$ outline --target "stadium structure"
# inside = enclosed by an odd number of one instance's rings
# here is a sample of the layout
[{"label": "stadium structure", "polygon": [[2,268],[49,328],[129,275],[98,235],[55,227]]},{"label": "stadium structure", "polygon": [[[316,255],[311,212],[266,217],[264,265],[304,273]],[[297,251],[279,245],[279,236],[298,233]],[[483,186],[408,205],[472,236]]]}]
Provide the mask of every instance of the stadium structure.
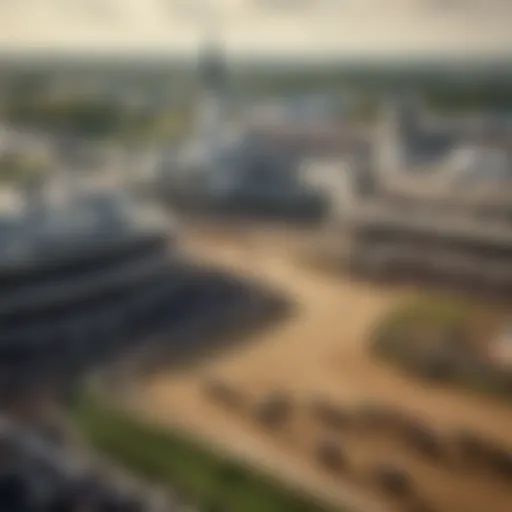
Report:
[{"label": "stadium structure", "polygon": [[296,220],[316,220],[324,214],[326,207],[326,196],[302,180],[300,174],[300,160],[296,152],[288,151],[278,139],[238,120],[229,119],[229,100],[232,95],[229,90],[228,69],[221,45],[215,40],[204,46],[199,56],[198,79],[200,92],[196,109],[195,129],[186,143],[172,151],[160,161],[157,183],[158,191],[175,205],[212,212],[226,212],[252,216]]},{"label": "stadium structure", "polygon": [[251,285],[219,271],[189,261],[180,250],[177,224],[174,218],[148,203],[122,192],[105,189],[72,191],[68,189],[57,195],[49,184],[36,194],[21,194],[0,217],[0,379],[0,391],[9,397],[42,382],[58,388],[90,370],[92,366],[126,352],[130,347],[171,332],[180,334],[168,339],[170,345],[188,337],[188,330],[201,325],[208,330],[209,320],[230,314],[241,315],[240,307],[256,304],[245,299],[259,295]]},{"label": "stadium structure", "polygon": [[510,197],[512,172],[511,131],[503,128],[465,125],[458,128],[446,126],[432,128],[420,119],[416,110],[409,104],[398,103],[387,108],[381,121],[373,149],[375,159],[371,169],[374,183],[372,194],[359,194],[353,186],[351,200],[341,207],[340,220],[347,235],[347,256],[351,268],[378,276],[404,275],[460,284],[473,289],[510,293],[512,286],[512,268],[509,260],[512,249],[512,235]]}]

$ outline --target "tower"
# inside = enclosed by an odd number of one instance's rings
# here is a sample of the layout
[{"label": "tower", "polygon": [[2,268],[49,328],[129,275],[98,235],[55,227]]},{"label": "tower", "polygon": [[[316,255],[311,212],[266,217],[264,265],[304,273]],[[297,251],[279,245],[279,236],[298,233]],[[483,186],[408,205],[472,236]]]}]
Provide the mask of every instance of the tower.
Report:
[{"label": "tower", "polygon": [[387,101],[382,107],[381,116],[379,123],[377,137],[377,144],[375,156],[377,168],[385,174],[394,173],[402,171],[407,167],[408,161],[408,155],[411,145],[418,133],[418,129],[417,110],[414,103],[405,99]]},{"label": "tower", "polygon": [[227,97],[227,70],[221,40],[221,19],[218,7],[213,0],[202,0],[201,16],[203,20],[202,24],[204,32],[203,39],[199,53],[198,66],[199,92],[200,96],[197,107],[196,135],[208,158],[215,160],[219,154],[224,130],[224,123],[225,105]]},{"label": "tower", "polygon": [[208,153],[212,156],[218,154],[220,147],[224,121],[227,83],[227,73],[223,53],[219,43],[213,41],[207,43],[201,51],[199,57],[198,73],[200,92],[200,96],[197,107],[196,134]]}]

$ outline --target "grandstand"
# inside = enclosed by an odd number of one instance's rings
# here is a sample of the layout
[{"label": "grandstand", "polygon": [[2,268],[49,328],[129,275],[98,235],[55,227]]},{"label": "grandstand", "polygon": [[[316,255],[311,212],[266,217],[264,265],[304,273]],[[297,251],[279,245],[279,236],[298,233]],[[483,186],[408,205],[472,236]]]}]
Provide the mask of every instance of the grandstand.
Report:
[{"label": "grandstand", "polygon": [[51,183],[44,183],[38,191],[19,191],[3,203],[0,215],[0,396],[0,449],[15,455],[0,459],[0,509],[14,512],[70,510],[169,511],[183,509],[169,501],[154,506],[151,500],[116,491],[108,476],[99,476],[92,482],[93,470],[82,467],[83,454],[67,451],[52,439],[45,438],[46,429],[58,434],[66,431],[53,414],[87,377],[100,370],[116,369],[116,363],[140,355],[145,348],[154,357],[197,352],[200,347],[197,338],[212,344],[215,331],[230,329],[235,317],[239,326],[275,313],[276,297],[249,282],[189,260],[181,249],[176,220],[172,216],[122,191],[78,189],[66,185],[59,195],[52,193]]},{"label": "grandstand", "polygon": [[170,492],[164,492],[157,488],[150,488],[124,474],[117,469],[66,446],[39,432],[2,415],[0,419],[0,445],[2,452],[2,458],[0,462],[0,509],[11,512],[23,512],[36,511],[44,512],[85,510],[90,511],[149,512],[178,512],[189,510]]}]

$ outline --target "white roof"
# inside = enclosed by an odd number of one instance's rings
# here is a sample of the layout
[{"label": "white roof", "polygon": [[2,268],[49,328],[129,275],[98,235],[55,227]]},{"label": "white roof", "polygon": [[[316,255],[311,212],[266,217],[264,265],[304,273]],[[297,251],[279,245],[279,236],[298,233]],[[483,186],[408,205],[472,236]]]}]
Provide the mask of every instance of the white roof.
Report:
[{"label": "white roof", "polygon": [[456,149],[452,154],[450,161],[453,173],[460,179],[465,180],[490,181],[512,179],[512,158],[510,153],[503,149],[499,148],[483,148],[467,146]]},{"label": "white roof", "polygon": [[69,202],[43,204],[34,209],[26,208],[15,214],[10,213],[0,214],[0,270],[4,270],[28,266],[43,261],[51,262],[87,251],[93,251],[132,240],[142,235],[169,229],[167,217],[158,211],[135,203],[128,195],[105,191],[76,197]]}]

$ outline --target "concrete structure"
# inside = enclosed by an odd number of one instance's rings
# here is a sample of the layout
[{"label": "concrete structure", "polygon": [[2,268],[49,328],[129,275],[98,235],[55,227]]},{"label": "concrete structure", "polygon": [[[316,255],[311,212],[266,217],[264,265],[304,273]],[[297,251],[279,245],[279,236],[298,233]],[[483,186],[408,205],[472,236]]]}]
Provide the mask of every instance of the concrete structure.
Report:
[{"label": "concrete structure", "polygon": [[85,451],[83,446],[76,446],[67,438],[69,433],[59,431],[56,438],[53,427],[50,432],[45,426],[34,426],[10,417],[3,413],[0,417],[0,443],[3,455],[0,464],[0,508],[4,510],[26,512],[33,510],[45,511],[62,510],[108,510],[154,512],[183,512],[188,509],[171,489],[159,489],[128,475],[116,467]]},{"label": "concrete structure", "polygon": [[110,189],[103,185],[89,186],[55,176],[55,180],[5,198],[0,218],[0,407],[14,399],[19,403],[38,401],[40,387],[43,393],[58,396],[109,360],[127,357],[136,348],[140,359],[164,352],[170,357],[179,349],[184,356],[183,344],[187,342],[187,355],[192,355],[201,343],[211,342],[209,329],[230,329],[234,317],[247,323],[265,321],[270,317],[270,306],[277,315],[287,304],[272,291],[227,273],[190,261],[181,254],[176,223],[170,213],[160,211],[155,205],[133,197],[117,185]]},{"label": "concrete structure", "polygon": [[176,204],[221,210],[235,211],[259,215],[295,216],[323,210],[324,196],[300,179],[298,165],[300,153],[281,144],[279,140],[247,124],[228,122],[226,115],[227,81],[226,66],[219,48],[214,46],[206,48],[199,63],[199,76],[202,92],[197,108],[197,120],[195,130],[189,141],[162,164],[158,182],[161,193]]},{"label": "concrete structure", "polygon": [[349,258],[353,266],[371,272],[421,275],[495,289],[512,290],[512,266],[509,262],[512,255],[512,211],[510,202],[512,191],[512,133],[503,132],[499,144],[490,144],[484,132],[439,131],[432,133],[424,130],[418,115],[408,107],[391,110],[384,118],[377,133],[372,171],[375,180],[375,189],[371,197],[360,195],[355,189],[350,208],[343,211],[344,224],[350,234],[351,250]]},{"label": "concrete structure", "polygon": [[304,159],[301,163],[301,179],[311,187],[324,192],[329,202],[331,215],[335,218],[342,217],[347,210],[351,210],[354,202],[358,199],[354,187],[354,173],[358,171],[356,162],[348,156],[344,158],[340,157],[337,158],[328,156],[323,158],[318,158]]},{"label": "concrete structure", "polygon": [[177,277],[172,273],[175,262],[175,235],[167,220],[156,212],[133,203],[123,195],[97,192],[93,195],[74,196],[70,203],[65,200],[48,202],[44,199],[37,205],[26,205],[16,214],[4,214],[0,219],[0,280],[2,284],[0,296],[0,353],[7,357],[13,354],[40,350],[59,349],[60,344],[99,343],[103,335],[115,337],[117,329],[130,330],[130,324],[150,312],[153,306],[176,285]]},{"label": "concrete structure", "polygon": [[[3,202],[0,225],[0,406],[14,399],[20,402],[36,400],[40,393],[60,393],[109,358],[127,353],[133,345],[147,342],[176,323],[176,318],[190,319],[182,312],[190,303],[205,294],[210,285],[200,285],[197,269],[180,256],[177,246],[177,229],[174,221],[150,205],[134,200],[127,193],[105,190],[70,190],[57,178],[54,188],[49,181],[44,188]],[[192,307],[190,316],[197,312]]]},{"label": "concrete structure", "polygon": [[468,200],[467,206],[478,203],[480,194],[483,200],[493,201],[503,195],[503,183],[512,180],[512,131],[503,126],[497,133],[495,124],[469,122],[465,125],[434,123],[425,119],[417,104],[386,104],[374,138],[374,172],[378,174],[381,191],[394,197],[421,201],[450,203],[454,204]]}]

